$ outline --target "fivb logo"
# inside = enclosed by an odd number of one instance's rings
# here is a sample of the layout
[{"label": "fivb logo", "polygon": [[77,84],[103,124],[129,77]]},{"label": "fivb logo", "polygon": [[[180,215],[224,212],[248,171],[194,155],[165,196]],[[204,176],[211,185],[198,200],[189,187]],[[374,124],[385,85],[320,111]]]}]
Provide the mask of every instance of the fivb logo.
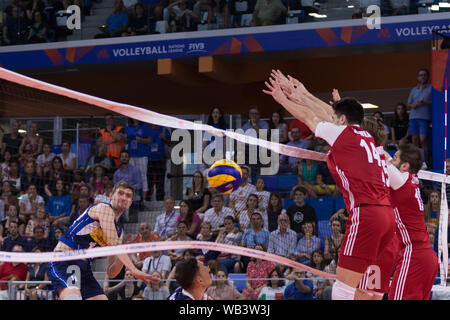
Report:
[{"label": "fivb logo", "polygon": [[381,10],[379,6],[375,5],[371,5],[367,7],[366,11],[367,17],[364,17],[364,19],[367,19],[366,24],[368,29],[372,30],[375,29],[381,29]]},{"label": "fivb logo", "polygon": [[[245,131],[241,129],[232,130],[228,128],[227,132],[235,134],[240,134],[245,136],[245,142],[237,141],[237,149],[235,153],[235,140],[227,135],[225,138],[225,146],[224,143],[224,137],[215,135],[207,131],[202,131],[202,122],[196,121],[195,123],[198,129],[194,130],[193,139],[189,131],[184,129],[178,129],[174,130],[171,136],[171,141],[179,142],[172,148],[171,155],[171,160],[175,165],[186,164],[200,164],[204,163],[210,165],[219,160],[226,159],[226,155],[236,155],[236,161],[239,165],[250,164],[257,164],[261,165],[261,175],[273,175],[277,173],[279,168],[279,154],[275,152],[269,152],[269,150],[255,144],[259,139],[264,140],[268,140],[268,135],[269,131],[265,129],[259,129],[258,132],[252,128]],[[279,130],[270,130],[270,142],[275,143],[279,143]],[[193,153],[193,160],[184,158],[184,155]],[[246,153],[246,146],[248,151]]]},{"label": "fivb logo", "polygon": [[66,10],[66,14],[68,15],[66,23],[66,25],[69,30],[73,30],[75,29],[80,30],[81,28],[81,10],[79,6],[77,5],[70,5]]}]

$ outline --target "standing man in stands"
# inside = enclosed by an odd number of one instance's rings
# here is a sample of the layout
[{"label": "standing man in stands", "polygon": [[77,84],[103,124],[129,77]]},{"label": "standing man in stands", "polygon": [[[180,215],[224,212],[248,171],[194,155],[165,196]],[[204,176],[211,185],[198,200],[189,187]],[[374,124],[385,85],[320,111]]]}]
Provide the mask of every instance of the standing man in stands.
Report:
[{"label": "standing man in stands", "polygon": [[113,114],[106,114],[105,117],[106,127],[100,130],[101,138],[99,143],[104,143],[107,147],[107,151],[106,156],[111,159],[116,169],[121,166],[120,157],[120,152],[125,148],[125,144],[126,140],[125,130],[123,126],[116,126],[114,120]]}]

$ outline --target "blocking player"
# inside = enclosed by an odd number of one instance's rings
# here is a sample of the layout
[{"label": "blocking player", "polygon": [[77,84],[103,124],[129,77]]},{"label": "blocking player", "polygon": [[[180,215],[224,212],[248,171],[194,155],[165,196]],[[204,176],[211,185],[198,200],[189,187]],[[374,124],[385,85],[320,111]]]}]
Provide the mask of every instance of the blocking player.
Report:
[{"label": "blocking player", "polygon": [[332,295],[332,300],[354,300],[356,289],[368,266],[375,264],[380,253],[394,237],[395,225],[393,210],[391,206],[386,168],[380,158],[371,135],[360,128],[364,113],[361,104],[353,98],[343,98],[332,107],[309,93],[299,81],[280,77],[272,72],[270,83],[266,82],[268,89],[262,91],[270,95],[293,115],[307,125],[319,137],[327,141],[330,146],[330,151],[327,157],[327,165],[343,196],[349,216],[343,241],[339,254],[338,265],[336,271],[337,280],[333,286]]},{"label": "blocking player", "polygon": [[[97,203],[89,207],[76,219],[63,236],[58,239],[59,241],[54,251],[66,251],[90,248],[100,246],[112,246],[121,244],[123,240],[123,231],[118,219],[131,206],[134,188],[124,180],[115,184],[110,196],[110,203]],[[90,261],[86,259],[75,260],[59,262],[49,262],[49,267],[47,271],[49,279],[57,292],[60,300],[108,300],[102,289],[94,277],[90,265]],[[108,257],[107,273],[109,278],[115,278],[124,265],[132,272],[133,276],[146,282],[155,279],[146,273],[141,271],[136,268],[127,254],[122,254]],[[78,281],[79,287],[73,284],[78,273]]]},{"label": "blocking player", "polygon": [[397,224],[399,228],[398,236],[401,244],[401,256],[399,257],[389,293],[389,300],[428,300],[439,266],[437,257],[431,246],[428,232],[424,219],[424,208],[420,192],[417,174],[422,167],[423,161],[419,148],[411,144],[402,144],[398,149],[393,159],[386,153],[388,160],[388,172],[391,185],[391,195]]}]

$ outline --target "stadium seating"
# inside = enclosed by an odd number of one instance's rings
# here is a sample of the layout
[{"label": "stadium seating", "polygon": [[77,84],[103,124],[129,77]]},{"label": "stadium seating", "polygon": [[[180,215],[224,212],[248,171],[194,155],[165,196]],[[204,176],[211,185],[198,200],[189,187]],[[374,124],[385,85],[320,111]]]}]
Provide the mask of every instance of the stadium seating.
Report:
[{"label": "stadium seating", "polygon": [[318,197],[310,197],[305,199],[305,202],[314,208],[316,212],[317,220],[329,220],[333,212],[335,204],[334,198],[329,196],[322,196]]},{"label": "stadium seating", "polygon": [[228,275],[228,279],[231,281],[233,281],[234,285],[239,292],[242,292],[245,287],[246,289],[246,283],[247,277],[245,273],[231,273]]},{"label": "stadium seating", "polygon": [[345,208],[345,203],[342,196],[337,196],[333,198],[335,202],[333,213],[337,212],[339,209],[344,208]]},{"label": "stadium seating", "polygon": [[282,175],[278,176],[278,189],[279,191],[283,190],[290,191],[293,187],[297,185],[298,181],[297,175]]},{"label": "stadium seating", "polygon": [[266,186],[266,190],[269,191],[269,192],[278,190],[278,186],[279,184],[278,180],[278,176],[274,175],[275,176],[258,176],[253,179],[253,184],[256,184],[256,182],[258,178],[262,178],[265,182]]},{"label": "stadium seating", "polygon": [[321,249],[323,252],[325,243],[326,238],[332,234],[331,226],[330,225],[329,220],[318,220],[318,227],[317,225],[318,236],[321,240]]}]

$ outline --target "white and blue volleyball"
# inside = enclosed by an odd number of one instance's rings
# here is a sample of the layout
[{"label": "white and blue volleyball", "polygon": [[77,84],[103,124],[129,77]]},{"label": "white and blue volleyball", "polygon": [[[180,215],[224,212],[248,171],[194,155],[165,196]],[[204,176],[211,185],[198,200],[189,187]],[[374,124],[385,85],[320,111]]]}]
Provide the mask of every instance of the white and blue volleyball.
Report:
[{"label": "white and blue volleyball", "polygon": [[233,161],[229,160],[218,160],[209,168],[207,177],[209,183],[211,187],[215,188],[218,192],[226,194],[238,189],[241,183],[242,179],[242,171],[240,166]]}]

